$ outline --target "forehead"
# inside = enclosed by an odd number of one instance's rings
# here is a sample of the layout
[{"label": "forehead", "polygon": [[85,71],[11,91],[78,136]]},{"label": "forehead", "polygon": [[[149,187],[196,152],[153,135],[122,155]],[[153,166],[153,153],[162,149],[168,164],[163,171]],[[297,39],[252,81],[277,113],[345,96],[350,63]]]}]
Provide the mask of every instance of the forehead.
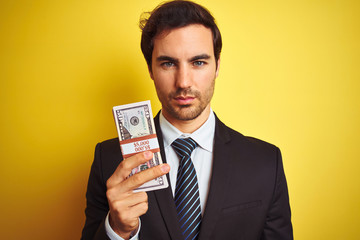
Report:
[{"label": "forehead", "polygon": [[204,26],[199,24],[193,24],[184,27],[178,28],[163,32],[154,38],[154,43],[153,56],[165,55],[177,57],[188,56],[192,56],[200,54],[207,54],[210,56],[214,56],[213,45],[213,40],[212,31]]}]

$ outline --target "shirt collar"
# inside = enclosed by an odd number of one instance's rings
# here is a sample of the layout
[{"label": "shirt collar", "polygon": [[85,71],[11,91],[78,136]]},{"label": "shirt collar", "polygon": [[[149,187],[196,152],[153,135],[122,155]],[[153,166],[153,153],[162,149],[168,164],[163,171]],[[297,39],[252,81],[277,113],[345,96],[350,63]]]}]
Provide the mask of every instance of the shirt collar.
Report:
[{"label": "shirt collar", "polygon": [[211,108],[210,113],[208,118],[204,124],[198,129],[194,132],[190,134],[188,133],[183,133],[175,127],[168,121],[165,118],[161,111],[160,114],[159,121],[164,141],[164,147],[166,148],[170,146],[172,142],[178,138],[183,138],[190,137],[196,141],[200,147],[207,151],[212,152],[213,148],[215,128],[215,117]]}]

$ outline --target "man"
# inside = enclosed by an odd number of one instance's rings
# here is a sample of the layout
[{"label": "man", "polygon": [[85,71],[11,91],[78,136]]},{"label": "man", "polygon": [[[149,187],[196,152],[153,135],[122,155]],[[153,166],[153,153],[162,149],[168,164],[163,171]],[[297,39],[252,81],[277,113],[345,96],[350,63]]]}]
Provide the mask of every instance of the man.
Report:
[{"label": "man", "polygon": [[[165,163],[141,172],[127,178],[133,168],[152,158],[152,152],[143,152],[123,160],[117,139],[108,140],[97,145],[89,180],[87,194],[86,222],[83,231],[82,239],[247,239],[292,239],[292,228],[287,187],[279,149],[272,145],[256,139],[244,136],[225,126],[212,111],[210,102],[213,95],[215,79],[219,72],[221,45],[221,36],[213,18],[207,10],[197,4],[186,1],[173,1],[164,4],[155,9],[147,20],[142,21],[142,33],[141,48],[146,59],[150,75],[155,85],[158,97],[162,105],[161,112],[154,118],[162,157]],[[148,181],[165,174],[171,184],[168,188],[155,191],[134,193],[133,190]]]}]

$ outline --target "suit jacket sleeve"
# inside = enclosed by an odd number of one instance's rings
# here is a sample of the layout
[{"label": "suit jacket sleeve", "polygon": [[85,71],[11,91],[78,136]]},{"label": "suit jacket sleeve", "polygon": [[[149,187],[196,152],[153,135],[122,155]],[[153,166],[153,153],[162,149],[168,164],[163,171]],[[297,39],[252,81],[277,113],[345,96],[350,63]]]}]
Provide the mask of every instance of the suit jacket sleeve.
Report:
[{"label": "suit jacket sleeve", "polygon": [[86,218],[85,225],[83,229],[81,239],[85,240],[96,239],[109,239],[106,234],[104,223],[105,218],[109,210],[108,204],[106,196],[106,182],[107,178],[104,180],[104,175],[102,167],[101,152],[101,145],[100,143],[96,145],[94,161],[91,168],[86,195],[86,207],[85,212]]},{"label": "suit jacket sleeve", "polygon": [[293,239],[293,234],[291,220],[291,212],[289,202],[288,192],[286,180],[283,167],[281,154],[279,149],[277,149],[277,155],[276,180],[273,195],[272,202],[269,208],[261,240],[276,240],[285,239],[283,240]]}]

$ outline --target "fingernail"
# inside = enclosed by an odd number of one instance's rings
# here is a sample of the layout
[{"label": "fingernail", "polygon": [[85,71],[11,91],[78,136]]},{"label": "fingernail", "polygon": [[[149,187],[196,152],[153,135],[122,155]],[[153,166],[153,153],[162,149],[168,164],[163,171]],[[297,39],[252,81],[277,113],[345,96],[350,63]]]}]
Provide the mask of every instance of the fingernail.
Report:
[{"label": "fingernail", "polygon": [[145,152],[144,153],[145,157],[148,158],[152,157],[152,152],[151,151],[147,151]]},{"label": "fingernail", "polygon": [[170,168],[168,164],[163,164],[161,167],[162,172],[165,173],[169,172]]}]

